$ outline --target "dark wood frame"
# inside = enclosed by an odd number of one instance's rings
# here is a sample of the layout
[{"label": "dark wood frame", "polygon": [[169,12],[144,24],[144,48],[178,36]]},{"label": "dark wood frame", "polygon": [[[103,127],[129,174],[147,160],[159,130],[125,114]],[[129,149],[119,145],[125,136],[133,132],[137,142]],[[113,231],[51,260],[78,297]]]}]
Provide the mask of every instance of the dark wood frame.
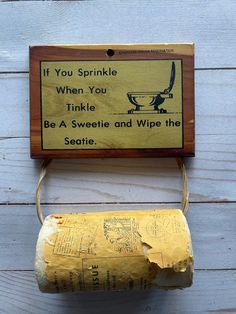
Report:
[{"label": "dark wood frame", "polygon": [[[167,45],[156,44],[112,45],[99,45],[57,46],[36,46],[30,47],[30,132],[31,154],[31,158],[84,158],[93,157],[97,158],[102,157],[149,157],[194,156],[195,150],[195,135],[194,104],[194,48],[193,44],[171,44]],[[108,60],[107,49],[113,49],[116,53],[112,56],[112,60],[128,60],[167,59],[182,59],[183,81],[183,120],[184,124],[183,131],[183,148],[169,149],[161,149],[157,148],[149,149],[98,149],[88,150],[84,149],[72,150],[42,150],[41,145],[41,125],[40,84],[40,61],[61,60],[65,61],[80,60]],[[170,53],[167,51],[157,53],[157,50],[170,48],[174,51]]]}]

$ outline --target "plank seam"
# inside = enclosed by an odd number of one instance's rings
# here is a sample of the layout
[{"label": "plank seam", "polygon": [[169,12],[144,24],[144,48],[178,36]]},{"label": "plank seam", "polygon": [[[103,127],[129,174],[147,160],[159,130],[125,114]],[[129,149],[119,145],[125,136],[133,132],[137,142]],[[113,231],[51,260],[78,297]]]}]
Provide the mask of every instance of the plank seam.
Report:
[{"label": "plank seam", "polygon": [[[236,70],[236,67],[218,67],[214,68],[211,67],[207,68],[194,68],[195,71],[232,71]],[[9,75],[14,74],[29,74],[29,71],[0,71],[0,75],[4,75],[9,74]],[[49,0],[51,1],[53,1],[53,0]],[[50,1],[48,0],[46,0],[48,1]]]},{"label": "plank seam", "polygon": [[[208,271],[236,271],[236,268],[224,268],[220,269],[220,268],[211,269],[207,269],[195,268],[194,271],[203,271],[201,272]],[[0,272],[34,272],[34,269],[18,269],[20,270],[16,269],[0,269]]]},{"label": "plank seam", "polygon": [[[69,205],[160,205],[164,204],[169,205],[174,204],[179,205],[182,203],[180,202],[91,202],[87,203],[83,202],[71,202],[73,203],[67,202],[64,203],[60,202],[56,202],[50,203],[52,202],[48,202],[46,203],[42,203],[40,204],[44,206],[51,205],[49,206],[56,205],[62,206]],[[188,203],[193,204],[223,204],[227,205],[236,203],[236,201],[227,201],[223,200],[225,201],[191,201]],[[0,206],[33,206],[37,205],[33,202],[29,202],[16,203],[18,202],[12,203],[6,202],[2,202],[1,201]]]}]

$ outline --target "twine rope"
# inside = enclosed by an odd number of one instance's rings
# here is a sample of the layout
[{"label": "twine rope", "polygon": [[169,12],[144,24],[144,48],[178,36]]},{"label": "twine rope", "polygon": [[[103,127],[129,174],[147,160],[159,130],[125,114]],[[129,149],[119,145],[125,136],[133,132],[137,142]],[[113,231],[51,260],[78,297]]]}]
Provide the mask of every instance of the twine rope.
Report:
[{"label": "twine rope", "polygon": [[[189,205],[189,197],[188,182],[186,170],[184,163],[182,158],[176,158],[176,161],[181,173],[182,177],[182,197],[181,208],[185,216],[187,212]],[[45,159],[42,164],[41,169],[36,188],[36,203],[37,215],[39,220],[42,225],[44,220],[44,219],[41,208],[41,187],[44,177],[46,176],[48,167],[52,160],[50,159]]]}]

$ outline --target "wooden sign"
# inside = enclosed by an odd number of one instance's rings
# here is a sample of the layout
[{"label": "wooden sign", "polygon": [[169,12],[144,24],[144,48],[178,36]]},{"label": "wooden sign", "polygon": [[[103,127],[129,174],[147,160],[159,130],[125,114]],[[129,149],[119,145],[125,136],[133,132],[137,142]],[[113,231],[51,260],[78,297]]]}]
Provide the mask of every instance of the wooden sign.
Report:
[{"label": "wooden sign", "polygon": [[88,157],[141,157],[164,156],[194,156],[194,44],[144,44],[142,45],[93,45],[59,46],[40,46],[30,47],[30,84],[31,154],[32,158],[65,158]]}]

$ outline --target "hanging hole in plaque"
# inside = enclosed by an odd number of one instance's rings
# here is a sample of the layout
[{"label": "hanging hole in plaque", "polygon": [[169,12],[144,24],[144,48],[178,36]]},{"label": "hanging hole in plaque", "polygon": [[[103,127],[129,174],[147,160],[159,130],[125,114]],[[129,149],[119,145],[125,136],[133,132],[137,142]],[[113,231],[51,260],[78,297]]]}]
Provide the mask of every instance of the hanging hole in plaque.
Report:
[{"label": "hanging hole in plaque", "polygon": [[115,53],[113,49],[108,49],[106,53],[108,55],[106,56],[112,57]]}]

